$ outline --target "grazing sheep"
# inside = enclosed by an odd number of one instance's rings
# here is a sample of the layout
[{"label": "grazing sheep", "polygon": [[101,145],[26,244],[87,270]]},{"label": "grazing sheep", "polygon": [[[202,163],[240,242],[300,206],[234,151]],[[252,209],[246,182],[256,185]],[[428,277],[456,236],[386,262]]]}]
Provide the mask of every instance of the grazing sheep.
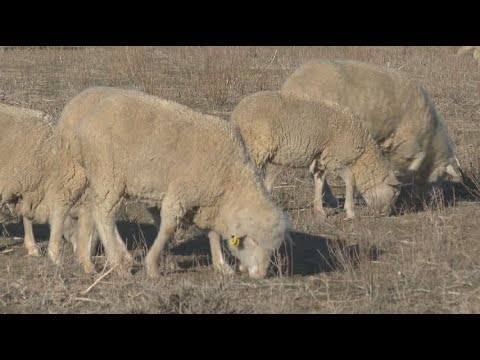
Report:
[{"label": "grazing sheep", "polygon": [[176,103],[135,91],[104,87],[94,87],[81,92],[66,105],[60,118],[58,128],[64,145],[71,149],[76,163],[84,167],[89,181],[95,225],[110,262],[124,269],[130,265],[131,259],[124,243],[115,236],[115,216],[121,200],[125,198],[137,199],[152,207],[161,208],[161,223],[158,235],[146,258],[146,268],[149,276],[158,276],[158,258],[165,244],[172,235],[179,221],[189,219],[201,229],[209,230],[213,241],[234,236],[228,248],[246,266],[251,277],[262,278],[266,275],[272,252],[280,247],[286,236],[288,225],[285,215],[271,200],[254,166],[249,159],[239,135],[229,123],[219,118],[202,114]]},{"label": "grazing sheep", "polygon": [[453,146],[448,138],[446,125],[435,109],[426,91],[418,84],[400,72],[369,64],[353,61],[324,61],[304,64],[291,75],[281,88],[281,92],[316,99],[327,99],[348,107],[359,116],[392,165],[398,178],[403,182],[410,182],[414,175],[414,182],[420,185],[441,179],[447,173],[457,180],[461,178],[455,169],[459,165]]},{"label": "grazing sheep", "polygon": [[64,217],[73,203],[80,196],[79,187],[83,187],[86,180],[81,170],[74,167],[66,158],[59,154],[54,131],[54,127],[49,118],[42,112],[23,108],[0,104],[0,126],[2,130],[0,138],[0,146],[2,153],[0,160],[0,202],[2,206],[6,205],[14,213],[22,215],[25,232],[25,245],[29,255],[38,256],[39,250],[35,242],[32,225],[32,221],[42,223],[50,223],[51,227],[50,239],[56,239],[49,243],[48,254],[58,264]]},{"label": "grazing sheep", "polygon": [[244,98],[232,112],[231,119],[238,127],[251,157],[260,169],[264,172],[267,189],[271,191],[275,177],[279,174],[283,167],[302,168],[309,168],[314,174],[316,186],[314,205],[315,210],[325,216],[321,199],[326,170],[337,172],[346,183],[346,195],[345,208],[348,218],[354,218],[354,188],[357,187],[369,206],[373,207],[377,214],[385,214],[389,212],[399,192],[394,175],[381,156],[379,148],[357,118],[345,107],[329,101],[310,101],[272,91],[262,91]]}]

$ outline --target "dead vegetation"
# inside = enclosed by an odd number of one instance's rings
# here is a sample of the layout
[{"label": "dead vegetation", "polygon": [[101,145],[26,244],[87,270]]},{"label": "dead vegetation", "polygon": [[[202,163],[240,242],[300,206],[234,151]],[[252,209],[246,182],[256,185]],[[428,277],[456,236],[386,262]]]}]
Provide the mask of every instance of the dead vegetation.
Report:
[{"label": "dead vegetation", "polygon": [[[230,111],[243,96],[261,90],[274,90],[302,63],[311,59],[354,59],[402,70],[418,79],[429,92],[436,107],[445,118],[464,173],[464,185],[443,184],[420,191],[405,188],[397,204],[396,216],[374,219],[363,206],[354,221],[343,221],[342,211],[328,208],[329,218],[323,223],[312,210],[313,181],[306,171],[286,171],[276,182],[273,193],[277,202],[287,209],[293,226],[294,249],[293,276],[276,276],[255,282],[244,275],[224,276],[212,271],[207,237],[195,228],[180,228],[163,260],[162,269],[165,275],[156,281],[148,280],[143,270],[142,257],[156,235],[151,219],[142,206],[128,203],[119,220],[120,229],[137,260],[134,275],[129,279],[122,279],[102,270],[104,259],[100,250],[97,257],[98,273],[85,276],[74,258],[70,244],[65,244],[62,267],[55,268],[45,256],[38,258],[25,257],[22,227],[15,223],[0,225],[0,313],[476,313],[480,312],[480,167],[480,75],[477,64],[469,57],[456,57],[457,47],[234,47],[34,48],[6,49],[0,53],[0,102],[38,109],[57,117],[66,101],[87,86],[108,85],[139,89],[227,119]],[[49,226],[37,225],[34,230],[41,246],[45,249]],[[333,190],[343,204],[342,184],[333,182]]]}]

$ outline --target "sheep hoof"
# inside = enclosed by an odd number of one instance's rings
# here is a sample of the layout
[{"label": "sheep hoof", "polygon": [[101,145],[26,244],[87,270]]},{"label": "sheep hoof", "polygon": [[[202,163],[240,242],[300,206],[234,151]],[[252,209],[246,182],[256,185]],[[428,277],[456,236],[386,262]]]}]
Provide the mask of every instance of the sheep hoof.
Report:
[{"label": "sheep hoof", "polygon": [[148,267],[147,265],[147,276],[152,279],[158,279],[160,276],[159,272],[157,267]]},{"label": "sheep hoof", "polygon": [[39,248],[36,246],[32,247],[27,249],[27,256],[39,257],[41,254]]},{"label": "sheep hoof", "polygon": [[226,264],[218,264],[214,266],[215,271],[216,271],[224,275],[232,275],[235,273],[234,269],[230,266]]},{"label": "sheep hoof", "polygon": [[95,272],[95,267],[93,263],[91,262],[90,262],[81,263],[85,273],[88,274]]},{"label": "sheep hoof", "polygon": [[343,218],[343,221],[349,221],[355,219],[355,215],[353,214],[349,215],[346,216],[348,217]]},{"label": "sheep hoof", "polygon": [[322,208],[314,208],[314,210],[317,214],[317,216],[321,218],[323,220],[327,219],[328,216],[327,215],[324,209]]},{"label": "sheep hoof", "polygon": [[47,252],[49,257],[55,266],[56,265],[60,265],[60,256],[58,251],[55,251],[49,248]]}]

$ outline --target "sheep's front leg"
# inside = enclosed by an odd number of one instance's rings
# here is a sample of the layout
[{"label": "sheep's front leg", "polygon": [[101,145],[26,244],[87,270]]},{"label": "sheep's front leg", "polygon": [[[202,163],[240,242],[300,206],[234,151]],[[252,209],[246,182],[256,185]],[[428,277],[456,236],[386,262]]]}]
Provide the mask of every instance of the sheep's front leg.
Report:
[{"label": "sheep's front leg", "polygon": [[38,245],[36,244],[34,236],[33,231],[32,221],[29,219],[25,217],[23,217],[24,233],[24,243],[28,253],[27,255],[30,256],[40,256],[40,251]]},{"label": "sheep's front leg", "polygon": [[145,263],[148,276],[154,278],[159,276],[158,264],[158,260],[161,253],[164,249],[165,245],[174,233],[176,226],[176,222],[171,219],[167,220],[168,219],[162,217],[162,222],[160,226],[160,229],[152,247],[150,249],[145,259]]},{"label": "sheep's front leg", "polygon": [[175,197],[167,194],[163,200],[161,212],[161,219],[160,228],[157,236],[145,259],[145,264],[148,276],[154,278],[159,276],[158,261],[160,255],[164,249],[165,245],[174,233],[178,222],[185,214],[187,208],[188,208],[186,204],[181,205]]},{"label": "sheep's front leg", "polygon": [[211,230],[208,235],[210,243],[212,257],[212,261],[214,269],[224,274],[233,274],[234,270],[227,264],[225,262],[221,247],[221,238],[219,234]]},{"label": "sheep's front leg", "polygon": [[355,182],[355,178],[353,174],[349,168],[344,168],[337,173],[341,176],[345,183],[346,188],[345,203],[344,208],[346,211],[347,219],[351,219],[355,218],[354,207],[354,192],[356,184]]}]

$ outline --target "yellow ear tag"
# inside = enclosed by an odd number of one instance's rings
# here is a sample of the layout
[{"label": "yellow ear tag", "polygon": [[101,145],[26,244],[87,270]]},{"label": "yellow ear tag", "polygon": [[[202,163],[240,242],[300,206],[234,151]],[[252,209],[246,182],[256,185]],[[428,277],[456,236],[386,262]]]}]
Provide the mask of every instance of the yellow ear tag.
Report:
[{"label": "yellow ear tag", "polygon": [[233,246],[238,246],[240,242],[240,240],[237,236],[233,235],[232,235],[230,240],[230,244]]}]

